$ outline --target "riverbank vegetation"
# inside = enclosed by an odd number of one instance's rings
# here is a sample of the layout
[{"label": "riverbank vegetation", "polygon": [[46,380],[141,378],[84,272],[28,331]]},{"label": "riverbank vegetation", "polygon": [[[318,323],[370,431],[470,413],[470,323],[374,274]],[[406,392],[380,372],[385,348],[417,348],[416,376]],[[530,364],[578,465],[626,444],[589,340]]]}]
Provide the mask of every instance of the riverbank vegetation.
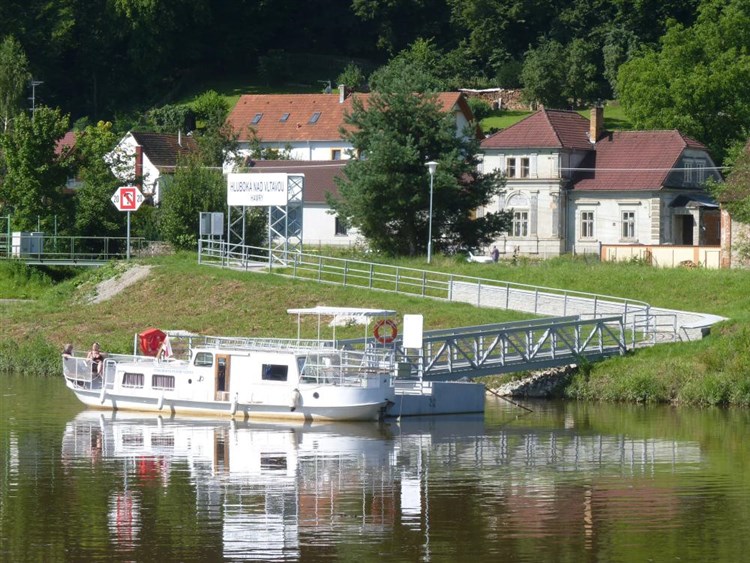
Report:
[{"label": "riverbank vegetation", "polygon": [[[315,306],[319,304],[393,308],[399,313],[425,313],[425,329],[495,323],[523,318],[521,313],[477,308],[464,304],[426,301],[420,298],[294,281],[271,275],[255,275],[199,266],[192,252],[170,256],[151,259],[152,275],[102,303],[91,303],[98,281],[123,274],[116,263],[98,270],[87,270],[58,281],[34,268],[5,264],[0,269],[0,288],[14,288],[12,278],[32,280],[23,291],[3,289],[0,297],[29,297],[22,301],[0,301],[5,320],[0,341],[0,370],[57,376],[60,349],[67,341],[84,350],[96,339],[108,352],[131,353],[134,333],[148,327],[189,330],[204,334],[293,337],[297,326],[286,312],[286,308]],[[462,274],[641,299],[655,306],[717,314],[730,319],[714,327],[708,337],[700,341],[658,345],[582,368],[564,391],[568,397],[576,399],[709,405],[750,405],[750,294],[747,290],[750,273],[738,270],[660,269],[638,264],[611,264],[583,258],[563,258],[537,262],[526,260],[495,264],[469,264],[460,259],[440,256],[433,263],[433,268]],[[401,259],[395,262],[403,266],[424,267],[424,263],[414,259]],[[361,329],[350,329],[355,337]]]}]

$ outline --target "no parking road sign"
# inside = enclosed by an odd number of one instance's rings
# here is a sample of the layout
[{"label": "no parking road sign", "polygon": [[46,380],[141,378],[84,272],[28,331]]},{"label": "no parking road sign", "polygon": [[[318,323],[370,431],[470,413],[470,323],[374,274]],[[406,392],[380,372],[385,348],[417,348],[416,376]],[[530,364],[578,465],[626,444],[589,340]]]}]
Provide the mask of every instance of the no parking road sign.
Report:
[{"label": "no parking road sign", "polygon": [[135,211],[140,207],[144,200],[144,196],[137,187],[132,186],[119,187],[112,197],[111,200],[120,211]]}]

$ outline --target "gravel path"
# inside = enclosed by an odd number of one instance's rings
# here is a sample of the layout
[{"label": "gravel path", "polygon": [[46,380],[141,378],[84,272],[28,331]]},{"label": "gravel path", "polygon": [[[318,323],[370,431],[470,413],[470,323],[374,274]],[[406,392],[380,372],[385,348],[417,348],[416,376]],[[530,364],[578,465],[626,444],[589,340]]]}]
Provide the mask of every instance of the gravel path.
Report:
[{"label": "gravel path", "polygon": [[97,285],[95,297],[90,301],[93,303],[100,303],[111,298],[127,287],[147,277],[151,270],[152,266],[137,265],[130,268],[114,278],[107,279]]}]

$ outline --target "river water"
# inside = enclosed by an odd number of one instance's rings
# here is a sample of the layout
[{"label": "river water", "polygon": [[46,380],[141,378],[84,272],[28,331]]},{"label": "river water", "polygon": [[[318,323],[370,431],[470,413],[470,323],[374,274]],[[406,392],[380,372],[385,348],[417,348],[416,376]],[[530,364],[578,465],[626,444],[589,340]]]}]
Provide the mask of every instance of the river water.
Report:
[{"label": "river water", "polygon": [[488,400],[486,415],[406,419],[385,424],[335,424],[308,427],[165,418],[86,411],[65,388],[61,378],[46,379],[17,375],[0,377],[0,561],[207,561],[230,560],[291,561],[741,561],[750,559],[750,447],[747,440],[750,413],[743,410],[704,410],[549,402],[524,403],[532,413],[496,399]]}]

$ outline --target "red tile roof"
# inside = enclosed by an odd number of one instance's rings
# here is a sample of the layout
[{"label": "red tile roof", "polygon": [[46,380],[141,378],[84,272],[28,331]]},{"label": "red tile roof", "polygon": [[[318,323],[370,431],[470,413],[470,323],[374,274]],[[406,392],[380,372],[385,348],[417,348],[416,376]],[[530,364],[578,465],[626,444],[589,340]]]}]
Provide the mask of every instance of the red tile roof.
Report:
[{"label": "red tile roof", "polygon": [[596,150],[585,158],[579,168],[587,170],[574,174],[574,190],[656,190],[666,186],[671,169],[677,165],[685,148],[707,150],[703,144],[682,134],[676,130],[661,130],[659,131],[622,131],[606,133],[596,144]]},{"label": "red tile roof", "polygon": [[[342,140],[339,129],[344,123],[344,113],[352,111],[352,99],[359,96],[366,104],[370,94],[353,94],[340,103],[338,93],[328,94],[294,94],[242,95],[228,117],[227,121],[242,142],[250,139],[249,127],[253,128],[261,140],[265,142],[334,141]],[[438,101],[445,111],[451,111],[456,105],[470,119],[474,118],[462,92],[443,92],[438,94]],[[316,123],[310,123],[310,119],[316,111],[321,113]],[[251,123],[258,114],[262,114],[256,124]],[[281,121],[287,113],[287,118]]]},{"label": "red tile roof", "polygon": [[177,163],[178,157],[197,150],[197,145],[195,141],[192,137],[185,135],[180,136],[160,133],[146,132],[138,132],[132,131],[131,134],[137,143],[143,147],[143,152],[154,165],[161,170],[167,170],[174,169]]},{"label": "red tile roof", "polygon": [[338,191],[333,178],[343,175],[343,169],[346,163],[345,161],[310,161],[288,160],[269,160],[267,161],[256,161],[252,162],[248,172],[271,173],[275,172],[304,173],[305,179],[303,201],[307,203],[326,203],[325,193],[330,192],[333,196],[338,196]]},{"label": "red tile roof", "polygon": [[67,131],[63,137],[56,142],[55,150],[55,154],[58,156],[62,155],[65,152],[69,152],[73,150],[75,146],[77,139],[77,133],[74,131]]},{"label": "red tile roof", "polygon": [[531,149],[558,148],[584,150],[592,150],[592,145],[589,141],[588,135],[589,129],[589,120],[574,111],[542,109],[513,125],[490,136],[481,143],[482,149]]}]

